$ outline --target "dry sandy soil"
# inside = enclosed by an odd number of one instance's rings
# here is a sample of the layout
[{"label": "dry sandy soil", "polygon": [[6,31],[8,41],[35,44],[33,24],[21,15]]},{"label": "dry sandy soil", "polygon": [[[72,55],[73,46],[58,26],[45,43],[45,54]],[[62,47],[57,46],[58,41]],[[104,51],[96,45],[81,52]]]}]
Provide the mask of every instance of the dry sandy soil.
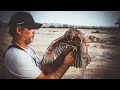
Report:
[{"label": "dry sandy soil", "polygon": [[[85,33],[86,36],[91,35],[95,36],[95,37],[99,38],[99,41],[93,42],[90,43],[89,50],[89,54],[92,60],[90,64],[87,66],[86,71],[84,77],[81,77],[81,69],[77,68],[71,66],[68,70],[64,75],[62,78],[63,79],[120,79],[120,40],[120,35],[119,37],[120,31],[114,30],[100,30],[99,29],[100,33],[91,33],[97,31],[93,29],[81,29],[82,32]],[[41,30],[36,31],[36,35],[33,43],[30,44],[33,46],[40,56],[42,59],[42,57],[45,52],[47,48],[54,39],[58,38],[58,37],[63,35],[68,29],[60,29],[44,28],[39,29]],[[7,29],[2,29],[1,27],[0,32],[0,79],[4,79],[2,77],[3,72],[2,71],[3,61],[1,57],[1,56],[3,52],[7,46],[7,45],[11,40],[11,38],[9,34],[8,33]]]}]

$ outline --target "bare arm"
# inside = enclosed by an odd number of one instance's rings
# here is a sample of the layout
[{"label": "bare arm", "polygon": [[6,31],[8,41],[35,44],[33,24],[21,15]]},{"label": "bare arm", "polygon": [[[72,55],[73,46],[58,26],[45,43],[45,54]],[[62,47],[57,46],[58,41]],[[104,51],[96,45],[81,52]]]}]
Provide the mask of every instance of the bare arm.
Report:
[{"label": "bare arm", "polygon": [[51,63],[43,64],[41,69],[45,75],[47,75],[56,71],[63,63],[66,55],[68,55],[68,53],[69,53],[71,49],[70,48],[66,50],[58,56],[58,58],[52,62]]},{"label": "bare arm", "polygon": [[42,72],[41,73],[37,78],[38,79],[61,79],[61,78],[69,68],[74,62],[73,56],[73,52],[72,51],[67,55],[66,56],[63,63],[56,71],[46,75]]}]

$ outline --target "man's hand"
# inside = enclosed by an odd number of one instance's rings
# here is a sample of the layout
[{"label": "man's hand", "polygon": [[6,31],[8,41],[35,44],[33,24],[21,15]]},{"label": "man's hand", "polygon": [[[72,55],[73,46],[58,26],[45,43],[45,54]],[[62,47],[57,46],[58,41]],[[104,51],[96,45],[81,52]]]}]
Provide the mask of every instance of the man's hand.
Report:
[{"label": "man's hand", "polygon": [[64,62],[64,64],[68,65],[72,65],[74,62],[73,52],[72,51],[65,57]]},{"label": "man's hand", "polygon": [[73,51],[71,50],[73,50],[71,46],[69,46],[71,45],[67,46],[66,50],[55,60],[53,62],[46,64],[44,64],[42,68],[42,72],[44,72],[37,78],[61,78],[68,69],[74,62],[73,55]]},{"label": "man's hand", "polygon": [[63,64],[70,66],[71,64],[72,62],[73,64],[73,57],[72,52],[73,54],[72,50],[73,50],[72,46],[68,45],[67,46],[66,50],[62,53],[61,52],[61,56],[60,54],[57,59],[50,63],[43,65],[42,70],[44,73],[44,74],[48,74],[54,72],[55,71]]}]

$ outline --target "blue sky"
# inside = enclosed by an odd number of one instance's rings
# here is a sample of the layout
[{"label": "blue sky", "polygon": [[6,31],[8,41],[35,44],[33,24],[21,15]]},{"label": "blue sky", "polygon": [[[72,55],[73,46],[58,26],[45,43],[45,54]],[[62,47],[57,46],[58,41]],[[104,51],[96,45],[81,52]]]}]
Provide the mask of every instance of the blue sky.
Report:
[{"label": "blue sky", "polygon": [[[120,16],[120,11],[27,11],[31,13],[34,18],[36,22],[45,23],[56,23],[65,24],[76,25],[91,26],[115,26],[115,23]],[[0,20],[9,21],[10,18],[12,14],[16,12],[14,11],[0,11]]]},{"label": "blue sky", "polygon": [[43,23],[56,23],[69,24],[76,25],[91,26],[115,26],[115,24],[114,24],[120,16],[120,11],[31,11],[30,13],[34,16],[35,20],[35,21]]}]

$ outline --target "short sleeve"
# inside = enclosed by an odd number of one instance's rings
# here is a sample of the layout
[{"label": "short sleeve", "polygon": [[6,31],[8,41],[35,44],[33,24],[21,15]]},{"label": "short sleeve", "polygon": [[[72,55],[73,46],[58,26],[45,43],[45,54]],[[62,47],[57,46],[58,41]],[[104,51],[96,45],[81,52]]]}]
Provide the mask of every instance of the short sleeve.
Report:
[{"label": "short sleeve", "polygon": [[41,71],[35,64],[34,60],[32,59],[30,55],[29,55],[24,51],[18,49],[14,50],[13,51],[12,49],[13,53],[9,53],[11,52],[11,48],[6,54],[5,63],[7,67],[7,68],[12,75],[18,78],[23,79],[35,79],[40,75]]}]

